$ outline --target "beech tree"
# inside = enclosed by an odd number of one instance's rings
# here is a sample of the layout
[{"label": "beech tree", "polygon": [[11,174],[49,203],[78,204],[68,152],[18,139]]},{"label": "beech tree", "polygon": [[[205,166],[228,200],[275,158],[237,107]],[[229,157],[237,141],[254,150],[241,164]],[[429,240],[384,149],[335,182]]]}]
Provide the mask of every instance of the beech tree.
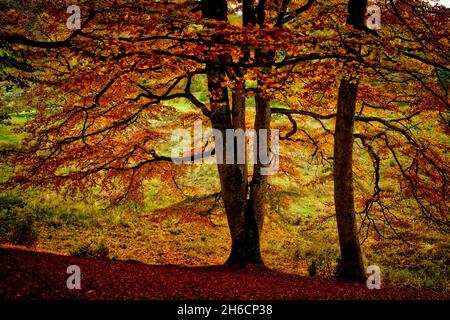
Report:
[{"label": "beech tree", "polygon": [[[261,264],[262,260],[260,250],[260,237],[263,221],[267,178],[261,174],[261,165],[258,159],[254,169],[253,179],[248,184],[247,157],[245,163],[241,164],[234,163],[218,164],[218,169],[221,186],[221,193],[228,219],[232,241],[231,253],[227,261],[227,265],[244,265],[248,263]],[[245,130],[245,98],[242,87],[232,91],[232,101],[229,100],[228,87],[221,85],[226,81],[227,73],[232,77],[240,72],[239,68],[225,68],[221,62],[231,61],[230,54],[219,55],[214,61],[206,64],[208,84],[210,94],[211,122],[214,129],[218,129],[224,138],[223,159],[229,151],[230,144],[237,145],[236,136],[233,142],[227,141],[226,129],[240,129]],[[202,5],[203,17],[227,23],[228,15],[227,0],[211,1],[204,0]],[[256,102],[256,110],[255,129],[269,129],[270,106],[261,100]],[[237,160],[237,152],[242,153],[246,151],[234,148],[234,159]],[[247,12],[243,18],[245,23],[248,18]],[[217,39],[220,42],[220,35],[216,35]],[[266,152],[268,152],[268,146],[266,142]]]},{"label": "beech tree", "polygon": [[[336,121],[334,136],[334,156],[333,160],[334,178],[334,194],[337,224],[338,228],[341,257],[339,268],[338,275],[344,278],[361,281],[365,278],[365,271],[361,249],[358,235],[354,199],[353,176],[353,148],[354,120],[356,112],[356,106],[358,90],[358,80],[353,77],[341,80],[339,87],[337,104]],[[366,12],[367,0],[359,1],[349,0],[348,5],[348,14],[347,23],[360,30],[367,30],[364,19]],[[361,51],[358,47],[353,49],[357,51]]]},{"label": "beech tree", "polygon": [[[390,120],[379,117],[365,117],[357,113],[359,78],[350,77],[341,81],[339,89],[336,121],[334,151],[335,204],[341,251],[341,263],[338,275],[348,279],[363,280],[365,276],[363,260],[358,237],[354,200],[352,166],[354,127],[354,121],[369,122],[378,121],[390,131],[401,134],[407,145],[421,154],[417,159],[412,158],[412,162],[421,161],[432,167],[435,174],[440,177],[435,180],[442,186],[436,189],[433,197],[437,196],[441,204],[430,210],[434,205],[422,205],[428,195],[417,196],[417,180],[408,174],[399,162],[397,162],[402,175],[409,183],[415,199],[427,219],[434,220],[439,227],[448,224],[445,212],[448,208],[446,202],[448,169],[437,154],[431,151],[433,146],[425,146],[412,132],[407,125],[403,125],[401,118]],[[407,49],[400,49],[398,59],[403,59],[404,68],[389,68],[391,72],[396,69],[396,76],[404,72],[418,80],[418,86],[433,93],[434,98],[416,96],[419,103],[412,103],[403,120],[411,120],[426,110],[434,110],[434,117],[448,108],[447,89],[439,83],[439,73],[444,71],[448,62],[448,54],[439,57],[439,48],[433,45],[437,39],[434,23],[442,18],[439,7],[433,14],[427,14],[427,5],[422,3],[416,5],[400,3],[403,9],[399,9],[396,3],[391,1],[385,8],[391,11],[392,15],[386,14],[385,18],[399,29],[407,27],[408,31],[402,41],[412,36],[414,40],[406,44]],[[368,211],[374,202],[378,204],[385,221],[390,224],[385,212],[391,212],[381,203],[380,172],[381,158],[370,143],[377,139],[383,139],[396,161],[399,159],[389,142],[392,137],[382,131],[374,135],[356,134],[369,154],[373,162],[375,179],[374,195],[365,202],[363,212],[370,222]],[[386,41],[389,36],[369,30],[364,23],[367,1],[349,1],[347,23],[360,30],[359,37],[366,38],[372,35]],[[422,64],[422,68],[435,67],[434,74],[425,77],[408,68],[408,59],[413,59]],[[425,39],[429,43],[426,51],[410,45],[418,37],[420,27],[427,28]],[[402,16],[409,8],[414,10],[413,16],[418,19],[416,25],[404,21]],[[382,60],[373,68],[379,70],[384,68]],[[403,90],[391,83],[398,95]],[[361,46],[350,48],[361,54]],[[417,169],[413,175],[417,176],[422,169]],[[391,123],[396,123],[404,126],[403,128]],[[393,90],[385,87],[386,92]],[[434,40],[426,38],[434,36]],[[426,155],[428,149],[431,156]],[[404,74],[404,80],[409,77]],[[385,105],[384,109],[391,109]],[[378,103],[383,99],[378,98]]]}]

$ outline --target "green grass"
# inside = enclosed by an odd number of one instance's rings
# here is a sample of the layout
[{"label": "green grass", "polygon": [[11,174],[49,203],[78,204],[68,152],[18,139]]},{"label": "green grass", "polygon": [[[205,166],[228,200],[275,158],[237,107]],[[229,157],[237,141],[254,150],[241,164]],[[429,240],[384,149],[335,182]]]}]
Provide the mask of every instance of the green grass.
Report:
[{"label": "green grass", "polygon": [[11,119],[0,121],[0,149],[16,148],[20,146],[20,143],[26,135],[26,133],[21,133],[15,132],[15,129],[19,128],[25,124],[32,117],[33,113],[29,112],[21,112],[23,113],[10,114]]},{"label": "green grass", "polygon": [[163,104],[167,106],[170,106],[176,109],[177,111],[185,113],[195,112],[197,109],[188,99],[182,98],[179,98],[168,101],[164,101]]},{"label": "green grass", "polygon": [[0,142],[9,144],[14,145],[15,145],[22,140],[21,139],[25,136],[21,134],[16,134],[11,126],[7,125],[0,125]]},{"label": "green grass", "polygon": [[430,271],[396,267],[387,265],[388,266],[380,266],[382,273],[382,280],[386,281],[386,282],[398,285],[405,285],[418,288],[424,288],[442,290],[442,291],[449,290],[450,284],[450,272],[441,268],[434,267],[430,273]]}]

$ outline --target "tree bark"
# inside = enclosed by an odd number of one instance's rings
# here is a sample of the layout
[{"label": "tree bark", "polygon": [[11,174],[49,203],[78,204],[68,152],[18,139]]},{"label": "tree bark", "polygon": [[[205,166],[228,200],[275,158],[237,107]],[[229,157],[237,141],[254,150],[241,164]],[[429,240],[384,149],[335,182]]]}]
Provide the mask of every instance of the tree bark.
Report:
[{"label": "tree bark", "polygon": [[[362,253],[360,243],[358,237],[354,200],[353,173],[352,168],[353,164],[354,122],[358,89],[357,79],[351,78],[341,80],[338,95],[338,100],[334,142],[334,197],[341,256],[341,260],[338,269],[338,277],[356,281],[364,281],[366,277],[365,273]],[[351,24],[356,28],[360,29],[364,28],[363,24],[367,1],[349,0],[347,24]]]},{"label": "tree bark", "polygon": [[347,80],[342,80],[339,89],[338,103],[336,123],[334,143],[334,195],[336,215],[341,255],[341,259],[338,272],[339,277],[351,280],[362,281],[365,279],[365,275],[361,249],[357,232],[354,199],[353,176],[352,168],[353,162],[353,144],[354,140],[353,135],[356,100],[358,85]]},{"label": "tree bark", "polygon": [[[248,192],[249,188],[247,179],[248,167],[247,156],[244,164],[228,164],[222,165],[219,171],[223,171],[223,177],[221,178],[222,194],[227,214],[228,221],[232,242],[231,251],[226,263],[230,267],[236,266],[243,267],[248,264],[264,264],[260,252],[260,234],[256,218],[256,214],[251,201],[247,199]],[[245,95],[240,91],[236,91],[232,93],[233,108],[232,110],[233,120],[233,130],[241,129],[245,131]],[[237,146],[237,141],[235,140],[235,146]],[[237,152],[237,147],[234,151]],[[237,154],[234,158],[237,159]]]},{"label": "tree bark", "polygon": [[[245,202],[245,209],[243,212],[243,216],[239,217],[241,227],[241,231],[238,236],[234,238],[231,253],[227,263],[231,265],[246,263],[263,264],[260,252],[260,236],[262,232],[265,215],[267,211],[267,196],[268,176],[263,174],[261,170],[268,166],[260,161],[261,154],[258,152],[254,166],[252,179],[249,187],[247,187],[248,198]],[[254,127],[257,135],[256,140],[256,147],[258,151],[263,151],[268,157],[270,142],[270,121],[271,116],[269,99],[260,93],[256,94],[256,111]],[[264,4],[257,7],[253,0],[243,0],[243,25],[254,24],[264,25],[265,17],[265,8]],[[242,110],[243,116],[240,123],[235,122],[235,129],[240,128],[245,129],[245,94],[243,94],[244,89],[240,92],[233,92],[233,111]],[[265,60],[270,61],[274,56],[274,52],[263,53],[258,50],[255,54],[257,60]],[[266,142],[260,141],[259,136],[260,130],[267,130]],[[249,55],[249,51],[243,48],[245,58]],[[245,169],[245,180],[248,165],[246,162]],[[258,83],[262,84],[262,79],[259,79]]]},{"label": "tree bark", "polygon": [[[244,164],[237,164],[237,139],[233,135],[234,143],[234,160],[232,164],[226,163],[218,164],[218,169],[221,187],[221,194],[227,217],[232,242],[230,254],[226,262],[228,266],[236,266],[243,267],[249,264],[263,264],[260,251],[259,232],[252,203],[247,198],[249,188],[247,178],[247,156]],[[226,129],[240,129],[245,130],[245,96],[242,91],[233,91],[232,96],[232,111],[231,111],[227,88],[221,85],[226,79],[226,69],[220,66],[220,62],[226,61],[230,57],[222,56],[217,58],[217,63],[206,65],[211,109],[211,119],[212,127],[222,132],[223,142],[223,158],[225,162],[229,151],[228,145],[232,141],[227,141]],[[202,4],[204,17],[219,20],[226,20],[226,14],[227,0],[204,0]]]},{"label": "tree bark", "polygon": [[[259,232],[261,234],[263,227],[264,217],[267,212],[267,196],[268,176],[261,173],[262,169],[269,165],[261,163],[258,153],[258,159],[254,166],[254,170],[252,180],[250,194],[250,201],[254,209]],[[262,150],[263,149],[267,156],[269,156],[270,137],[271,139],[270,130],[270,121],[271,115],[270,104],[267,98],[257,95],[255,99],[256,112],[255,121],[255,131],[258,132],[261,130],[267,130],[267,137],[266,141],[260,141],[259,136],[257,140],[258,150]],[[264,148],[259,148],[262,143]]]}]

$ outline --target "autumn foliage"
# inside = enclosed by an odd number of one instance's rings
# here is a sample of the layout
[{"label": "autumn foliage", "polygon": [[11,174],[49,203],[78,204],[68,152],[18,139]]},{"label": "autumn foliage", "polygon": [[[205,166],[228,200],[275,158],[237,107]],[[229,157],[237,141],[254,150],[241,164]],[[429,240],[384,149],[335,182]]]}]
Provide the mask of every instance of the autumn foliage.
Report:
[{"label": "autumn foliage", "polygon": [[[191,128],[195,120],[211,121],[216,113],[213,103],[223,95],[242,94],[245,101],[262,99],[272,103],[269,107],[273,118],[280,116],[284,121],[272,121],[272,128],[280,129],[283,146],[309,154],[316,163],[332,163],[334,129],[340,80],[347,80],[358,85],[354,123],[353,174],[370,182],[370,193],[354,194],[362,238],[370,232],[382,232],[379,225],[386,226],[394,236],[402,224],[397,214],[405,205],[417,207],[417,217],[445,233],[449,232],[449,115],[448,85],[450,80],[449,59],[449,9],[422,1],[378,1],[382,14],[382,27],[378,30],[370,30],[346,23],[348,2],[343,0],[307,1],[262,1],[246,24],[240,17],[245,9],[239,1],[229,1],[228,20],[206,18],[200,2],[133,1],[119,0],[79,1],[82,14],[81,30],[67,30],[66,1],[52,1],[31,1],[33,7],[24,10],[7,1],[0,4],[2,27],[0,35],[1,61],[6,67],[1,80],[19,84],[26,90],[30,107],[36,111],[35,118],[23,129],[27,134],[21,149],[3,151],[5,161],[14,166],[14,175],[8,182],[8,187],[48,186],[66,191],[82,190],[91,186],[102,187],[100,195],[114,202],[126,200],[142,202],[145,179],[157,177],[167,180],[182,173],[186,167],[174,165],[170,157],[172,131],[178,128]],[[211,85],[211,67],[221,71],[219,85],[204,98],[193,87]],[[296,163],[291,154],[281,152],[281,172],[292,173]],[[180,112],[169,104],[180,99],[193,106],[188,112]],[[29,18],[38,7],[42,15]],[[399,185],[400,191],[390,188],[392,184]],[[247,127],[254,125],[247,119]]]}]

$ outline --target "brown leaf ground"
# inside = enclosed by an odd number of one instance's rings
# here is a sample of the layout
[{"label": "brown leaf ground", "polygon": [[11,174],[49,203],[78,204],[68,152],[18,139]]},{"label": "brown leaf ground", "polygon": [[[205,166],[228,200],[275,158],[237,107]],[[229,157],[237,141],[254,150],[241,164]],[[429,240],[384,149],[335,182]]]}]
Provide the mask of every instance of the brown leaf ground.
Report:
[{"label": "brown leaf ground", "polygon": [[[131,261],[121,261],[101,260],[90,258],[79,258],[51,253],[11,248],[0,248],[0,299],[7,300],[72,299],[102,300],[155,299],[159,300],[180,299],[206,300],[211,299],[255,299],[259,300],[288,299],[304,300],[317,299],[333,300],[338,299],[444,299],[449,300],[450,294],[427,290],[419,290],[410,288],[384,287],[380,290],[368,290],[365,285],[328,279],[305,277],[256,268],[248,268],[244,270],[230,270],[220,266],[210,267],[157,266]],[[82,273],[81,290],[68,290],[66,286],[67,270],[68,265],[79,265]]]}]

